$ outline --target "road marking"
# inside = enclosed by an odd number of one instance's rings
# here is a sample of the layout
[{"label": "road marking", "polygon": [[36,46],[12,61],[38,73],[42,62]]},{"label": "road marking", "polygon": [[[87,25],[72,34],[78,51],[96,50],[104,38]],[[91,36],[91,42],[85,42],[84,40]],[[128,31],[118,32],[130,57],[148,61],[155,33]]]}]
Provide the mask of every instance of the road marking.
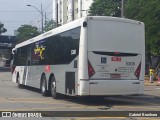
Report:
[{"label": "road marking", "polygon": [[0,98],[0,101],[4,101],[5,103],[5,101],[18,102],[26,102],[26,101],[30,102],[28,101],[33,102],[41,101],[46,102],[50,102],[54,103],[52,102],[57,103],[64,103],[64,101],[56,100],[45,98],[47,99],[41,98]]},{"label": "road marking", "polygon": [[64,108],[62,107],[52,107],[50,108],[32,108],[18,109],[19,108],[15,109],[0,109],[0,111],[34,111],[39,110],[37,111],[42,110],[54,110],[56,108]]},{"label": "road marking", "polygon": [[[54,103],[56,102],[43,101],[10,101],[4,100],[0,100],[0,102],[6,103],[29,103],[33,104],[31,103],[36,104],[65,104],[66,106],[66,103],[56,103],[58,102]],[[67,103],[67,105],[73,105],[75,104]],[[0,104],[1,104],[2,103],[0,103]]]},{"label": "road marking", "polygon": [[[93,120],[93,118],[95,118],[95,120],[98,118],[102,119],[100,118],[104,119],[108,118],[109,119],[114,119],[112,118],[120,119],[124,119],[128,117],[94,117],[84,118],[85,117],[77,118],[77,116],[75,120]],[[71,118],[70,120],[72,120]],[[74,119],[73,118],[73,120],[74,120]]]},{"label": "road marking", "polygon": [[[160,108],[154,108],[154,105],[153,107],[149,106],[151,107],[147,106],[132,106],[134,107],[130,106],[114,106],[111,108],[118,109],[123,110],[123,109],[128,110],[129,108],[132,109],[133,109],[133,108],[137,110],[137,108],[140,109],[151,110],[155,110],[159,111]],[[125,108],[126,108],[127,109],[125,109]]]},{"label": "road marking", "polygon": [[[62,109],[67,108],[71,108],[76,109],[83,108],[83,109],[85,108],[80,106],[78,107],[79,106],[75,107],[61,106],[58,106],[56,107],[41,108],[28,108],[20,109],[22,108],[18,109],[20,108],[12,109],[0,109],[0,111],[34,111],[39,110],[37,111],[42,110],[50,110],[54,111],[58,109],[56,108],[64,108]],[[96,108],[95,107],[95,109],[96,109]]]},{"label": "road marking", "polygon": [[60,108],[62,108],[66,107],[71,108],[85,108],[96,109],[100,109],[100,107],[105,107],[105,109],[109,109],[111,107],[107,107],[103,105],[101,106],[94,106],[96,105],[92,106],[84,105],[80,105],[69,103],[50,103],[42,101],[43,102],[38,102],[34,101],[36,102],[26,101],[2,101],[3,103],[1,104],[6,103],[23,103],[36,104],[44,104],[48,105],[46,104],[51,105],[60,105],[58,104],[63,105],[65,106]]},{"label": "road marking", "polygon": [[159,118],[155,118],[147,117],[149,118],[143,117],[139,117],[139,119],[137,120],[159,120]]},{"label": "road marking", "polygon": [[45,98],[5,98],[7,99],[20,100],[51,100],[49,101],[53,100],[51,101],[57,101],[59,100],[50,99],[43,97]]},{"label": "road marking", "polygon": [[[72,106],[76,105],[77,107],[77,104],[67,103],[59,103],[44,101],[10,101],[2,100],[4,101],[0,100],[0,104],[9,103],[24,103],[28,104],[26,103],[31,104],[40,104],[53,105],[61,105],[68,106]],[[86,105],[81,105],[82,107],[86,107]],[[95,107],[94,105],[93,107]]]},{"label": "road marking", "polygon": [[46,104],[51,105],[59,105],[60,104],[65,106],[69,106],[70,108],[74,108],[78,107],[79,109],[79,105],[82,109],[82,107],[85,108],[96,108],[96,109],[100,107],[105,107],[106,109],[106,105],[98,105],[100,106],[94,105],[90,106],[82,104],[80,104],[80,105],[73,102],[69,102],[65,101],[59,102],[51,100],[52,101],[48,100],[39,100],[41,101],[34,100],[36,101],[32,100],[36,98],[28,99],[30,98],[25,99],[27,98],[19,98],[21,99],[17,98],[15,99],[11,98],[7,98],[9,99],[0,99],[0,104],[9,103],[21,103],[36,104],[44,104],[48,105]]}]

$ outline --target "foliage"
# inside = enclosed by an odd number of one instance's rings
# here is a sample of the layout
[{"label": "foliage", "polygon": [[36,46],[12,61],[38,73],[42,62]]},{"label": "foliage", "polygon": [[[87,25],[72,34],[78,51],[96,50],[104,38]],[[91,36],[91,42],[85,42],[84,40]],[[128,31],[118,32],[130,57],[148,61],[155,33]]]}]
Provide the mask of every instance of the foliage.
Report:
[{"label": "foliage", "polygon": [[45,32],[46,32],[55,28],[56,28],[56,23],[53,19],[49,21],[46,21],[45,24],[45,30],[44,28]]},{"label": "foliage", "polygon": [[[18,35],[16,36],[18,40],[18,43],[25,41],[36,36],[40,34],[40,32],[39,32],[37,27],[29,25],[22,25],[21,27],[17,29]],[[50,20],[45,22],[45,26],[44,31],[46,32],[52,29],[56,28],[56,22],[54,20]]]},{"label": "foliage", "polygon": [[[150,57],[151,53],[153,55],[160,55],[160,7],[159,0],[125,0],[125,17],[127,18],[136,20],[144,22],[145,26],[145,30],[146,48],[146,53],[147,57]],[[121,0],[94,0],[94,1],[91,6],[89,11],[90,15],[98,15],[103,16],[101,15],[110,16],[114,16],[119,17],[121,13],[118,8],[118,7],[121,8]]]},{"label": "foliage", "polygon": [[90,8],[89,12],[92,17],[92,15],[101,16],[109,16],[120,17],[121,13],[120,6],[121,6],[121,2],[120,1],[122,0],[93,0],[93,2]]},{"label": "foliage", "polygon": [[142,21],[145,23],[145,27],[146,41],[146,50],[147,54],[160,55],[160,7],[159,0],[128,0],[126,7],[126,15],[128,18],[137,20]]},{"label": "foliage", "polygon": [[0,35],[3,33],[7,32],[7,29],[4,28],[4,24],[0,22]]},{"label": "foliage", "polygon": [[17,34],[18,43],[22,42],[29,39],[34,37],[40,34],[40,31],[39,33],[38,28],[30,25],[22,25],[21,27],[17,29],[18,35]]}]

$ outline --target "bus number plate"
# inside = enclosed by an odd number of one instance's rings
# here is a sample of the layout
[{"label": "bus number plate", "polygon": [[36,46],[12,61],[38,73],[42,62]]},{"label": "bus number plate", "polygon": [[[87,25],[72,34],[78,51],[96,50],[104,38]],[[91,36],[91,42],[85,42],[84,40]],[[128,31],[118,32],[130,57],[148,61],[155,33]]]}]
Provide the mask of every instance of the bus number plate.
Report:
[{"label": "bus number plate", "polygon": [[120,79],[121,77],[121,75],[119,74],[110,74],[110,78],[113,79]]}]

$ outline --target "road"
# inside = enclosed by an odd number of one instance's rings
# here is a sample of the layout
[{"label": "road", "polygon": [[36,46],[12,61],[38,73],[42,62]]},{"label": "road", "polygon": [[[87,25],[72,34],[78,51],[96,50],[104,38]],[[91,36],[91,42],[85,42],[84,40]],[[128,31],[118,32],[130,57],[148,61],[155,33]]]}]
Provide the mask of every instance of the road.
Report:
[{"label": "road", "polygon": [[[0,67],[0,111],[159,111],[160,109],[160,87],[158,86],[145,86],[145,94],[141,96],[122,96],[116,97],[94,98],[84,98],[66,97],[62,99],[57,100],[53,99],[50,97],[44,97],[41,95],[39,90],[32,88],[28,87],[24,87],[21,89],[18,88],[16,83],[11,82],[11,73],[10,73],[8,68],[6,68]],[[90,120],[107,120],[105,119],[112,120],[144,120],[150,120],[154,119],[155,120],[159,118],[139,117],[128,117],[130,118],[124,117],[115,117],[117,118],[109,117],[82,117],[84,118],[78,117],[75,118],[71,117],[64,117],[66,118],[58,117],[59,118],[48,117],[47,120],[60,119],[65,120],[63,119],[70,120],[79,120],[83,119]],[[27,118],[24,118],[24,120],[27,120]],[[15,120],[19,119],[15,118]]]}]

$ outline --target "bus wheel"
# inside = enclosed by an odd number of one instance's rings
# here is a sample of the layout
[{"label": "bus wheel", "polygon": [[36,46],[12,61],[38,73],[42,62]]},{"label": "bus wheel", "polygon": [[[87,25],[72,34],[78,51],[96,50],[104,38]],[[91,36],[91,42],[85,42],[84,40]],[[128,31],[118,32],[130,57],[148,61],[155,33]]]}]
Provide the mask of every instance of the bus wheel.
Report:
[{"label": "bus wheel", "polygon": [[18,88],[22,88],[22,84],[20,84],[20,82],[19,73],[17,76],[17,81],[16,79],[18,86]]},{"label": "bus wheel", "polygon": [[56,99],[60,98],[60,94],[56,92],[56,81],[52,76],[51,82],[51,86],[50,91],[51,89],[51,96],[55,99]]},{"label": "bus wheel", "polygon": [[43,96],[47,96],[47,86],[46,79],[45,75],[43,75],[41,81],[41,93]]}]

